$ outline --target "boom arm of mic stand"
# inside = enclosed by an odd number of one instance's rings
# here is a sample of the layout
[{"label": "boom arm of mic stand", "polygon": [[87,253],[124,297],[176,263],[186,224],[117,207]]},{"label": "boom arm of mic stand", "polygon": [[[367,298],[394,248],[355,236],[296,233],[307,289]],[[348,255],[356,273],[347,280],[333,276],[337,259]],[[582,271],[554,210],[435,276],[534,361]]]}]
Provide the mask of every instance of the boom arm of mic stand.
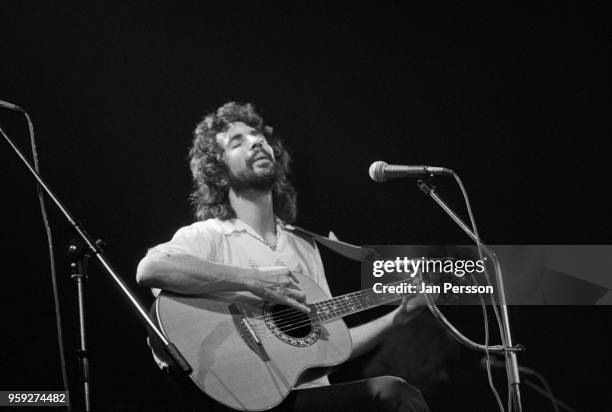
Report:
[{"label": "boom arm of mic stand", "polygon": [[[505,346],[498,347],[494,347],[496,352],[503,352],[506,356],[506,364],[509,371],[510,386],[514,389],[519,409],[519,411],[521,407],[519,385],[520,382],[516,352],[525,349],[522,345],[513,346],[512,343],[505,293],[499,260],[494,252],[486,245],[480,241],[472,231],[436,193],[434,188],[423,181],[419,180],[417,184],[420,190],[433,199],[459,226],[473,241],[479,243],[481,247],[494,263],[500,303],[502,326],[505,337]],[[461,334],[448,322],[425,293],[426,300],[433,314],[439,319],[443,319],[444,324],[452,331],[455,337],[468,346],[480,350],[486,350],[484,346],[477,344]],[[488,348],[493,351],[493,346]]]},{"label": "boom arm of mic stand", "polygon": [[128,298],[141,317],[154,332],[164,345],[167,352],[185,374],[189,374],[193,371],[190,366],[178,350],[163,334],[151,319],[147,313],[127,286],[114,271],[102,253],[100,249],[92,239],[75,220],[67,209],[55,195],[25,157],[19,149],[2,129],[0,130],[5,139],[40,185],[77,233],[83,240],[90,251],[95,256],[118,286]]}]

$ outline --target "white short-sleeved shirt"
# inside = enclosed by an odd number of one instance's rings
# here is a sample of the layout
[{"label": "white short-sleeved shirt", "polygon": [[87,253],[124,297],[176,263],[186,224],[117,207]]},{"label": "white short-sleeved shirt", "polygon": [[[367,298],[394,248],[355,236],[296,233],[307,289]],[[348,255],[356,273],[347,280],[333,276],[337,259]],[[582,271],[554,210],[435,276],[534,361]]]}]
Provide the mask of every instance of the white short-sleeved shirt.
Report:
[{"label": "white short-sleeved shirt", "polygon": [[[290,271],[297,272],[309,277],[316,283],[331,297],[331,293],[325,277],[322,261],[316,244],[292,233],[290,225],[283,225],[278,219],[276,224],[277,242],[276,247],[271,247],[264,239],[247,224],[238,219],[233,219],[224,221],[217,219],[209,219],[180,228],[169,242],[163,243],[150,249],[148,253],[184,253],[217,263],[243,267],[284,266],[288,267]],[[325,385],[329,384],[327,376],[298,386],[301,388]],[[160,290],[153,290],[154,295]]]}]

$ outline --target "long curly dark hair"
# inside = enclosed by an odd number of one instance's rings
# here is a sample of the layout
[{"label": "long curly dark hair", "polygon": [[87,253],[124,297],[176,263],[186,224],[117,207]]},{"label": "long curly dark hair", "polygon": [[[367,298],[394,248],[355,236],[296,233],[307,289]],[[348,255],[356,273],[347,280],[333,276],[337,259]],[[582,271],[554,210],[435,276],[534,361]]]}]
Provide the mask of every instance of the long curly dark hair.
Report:
[{"label": "long curly dark hair", "polygon": [[294,223],[297,214],[296,201],[297,195],[295,189],[288,179],[290,156],[280,139],[273,135],[272,127],[265,125],[263,118],[256,111],[254,105],[250,103],[228,102],[213,112],[208,114],[195,126],[193,142],[189,152],[190,167],[194,184],[194,189],[190,197],[196,218],[202,220],[217,218],[224,220],[235,218],[236,214],[229,202],[229,169],[224,159],[224,151],[216,141],[216,135],[227,130],[230,123],[241,122],[263,133],[273,149],[278,169],[278,178],[272,188],[273,204],[275,215],[286,223]]}]

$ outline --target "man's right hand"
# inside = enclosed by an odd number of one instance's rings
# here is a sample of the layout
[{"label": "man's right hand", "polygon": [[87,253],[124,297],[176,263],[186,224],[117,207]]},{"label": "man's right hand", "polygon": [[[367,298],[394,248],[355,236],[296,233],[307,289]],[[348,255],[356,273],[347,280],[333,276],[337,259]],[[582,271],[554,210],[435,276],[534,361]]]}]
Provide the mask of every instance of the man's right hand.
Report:
[{"label": "man's right hand", "polygon": [[248,290],[255,295],[265,300],[280,304],[286,305],[304,313],[309,313],[310,309],[306,304],[306,295],[300,288],[298,279],[291,272],[287,267],[280,266],[265,267],[255,268],[255,273],[249,277]]}]

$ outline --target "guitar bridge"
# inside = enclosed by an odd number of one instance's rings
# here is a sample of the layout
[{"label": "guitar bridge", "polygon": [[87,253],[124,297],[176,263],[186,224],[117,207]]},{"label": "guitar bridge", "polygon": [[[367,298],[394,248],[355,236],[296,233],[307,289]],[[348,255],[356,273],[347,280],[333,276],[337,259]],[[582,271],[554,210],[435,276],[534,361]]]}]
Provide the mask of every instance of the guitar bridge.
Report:
[{"label": "guitar bridge", "polygon": [[268,361],[270,360],[259,338],[252,327],[249,323],[246,315],[240,307],[232,303],[229,308],[231,314],[236,328],[248,347],[259,356],[262,361]]}]

